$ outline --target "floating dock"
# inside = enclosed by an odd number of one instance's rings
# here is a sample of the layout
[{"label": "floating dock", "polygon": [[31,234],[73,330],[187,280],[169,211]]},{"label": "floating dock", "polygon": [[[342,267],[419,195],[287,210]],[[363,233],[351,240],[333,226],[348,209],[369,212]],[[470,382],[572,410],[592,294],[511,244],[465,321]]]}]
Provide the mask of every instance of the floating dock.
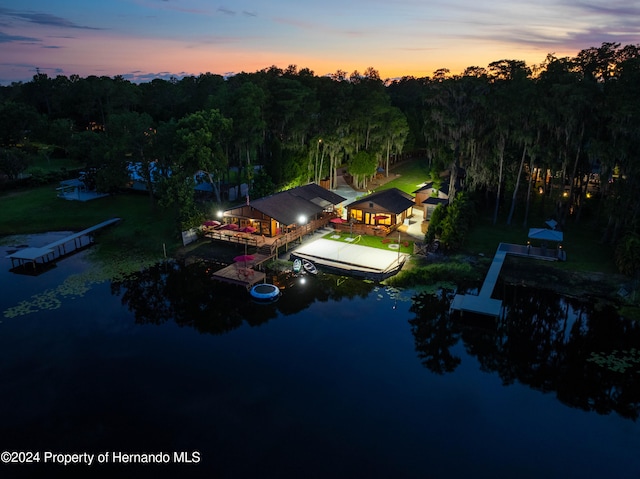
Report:
[{"label": "floating dock", "polygon": [[325,239],[317,239],[296,248],[291,254],[291,258],[307,259],[316,265],[339,273],[376,280],[382,280],[397,273],[401,269],[409,255],[398,251],[386,250]]},{"label": "floating dock", "polygon": [[249,289],[256,284],[265,281],[266,275],[264,272],[258,271],[252,268],[243,266],[237,263],[225,267],[212,274],[212,279],[215,280],[231,284],[239,285]]}]

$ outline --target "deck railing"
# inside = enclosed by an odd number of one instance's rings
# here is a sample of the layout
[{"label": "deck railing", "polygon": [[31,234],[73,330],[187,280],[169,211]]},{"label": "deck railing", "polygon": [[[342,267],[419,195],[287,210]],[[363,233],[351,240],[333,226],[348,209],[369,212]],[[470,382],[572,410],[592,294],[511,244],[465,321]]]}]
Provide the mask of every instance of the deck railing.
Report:
[{"label": "deck railing", "polygon": [[271,256],[275,255],[279,247],[285,247],[290,243],[327,225],[333,217],[328,215],[319,219],[311,221],[303,225],[299,225],[290,231],[279,235],[273,238],[267,238],[258,235],[227,230],[220,230],[210,229],[204,232],[204,236],[211,239],[233,243],[244,244],[258,248],[264,251],[268,249]]},{"label": "deck railing", "polygon": [[259,247],[265,240],[260,236],[248,234],[249,233],[233,232],[226,230],[222,231],[218,230],[205,231],[204,236],[208,238],[233,243],[244,244]]}]

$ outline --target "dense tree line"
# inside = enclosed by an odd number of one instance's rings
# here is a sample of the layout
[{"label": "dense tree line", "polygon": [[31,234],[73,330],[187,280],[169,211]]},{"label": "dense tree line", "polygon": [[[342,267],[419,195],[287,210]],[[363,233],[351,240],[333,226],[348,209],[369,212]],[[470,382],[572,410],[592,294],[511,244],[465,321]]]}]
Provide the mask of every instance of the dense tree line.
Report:
[{"label": "dense tree line", "polygon": [[587,181],[594,172],[601,178],[593,209],[604,216],[603,241],[616,242],[626,234],[637,232],[640,217],[639,184],[640,116],[640,46],[606,43],[583,50],[574,57],[548,56],[541,65],[529,66],[518,60],[498,60],[485,67],[469,67],[459,76],[440,69],[430,77],[382,80],[376,70],[318,76],[308,69],[271,67],[254,73],[243,73],[227,78],[212,74],[134,84],[122,78],[35,75],[32,81],[0,87],[0,171],[14,178],[40,144],[56,145],[48,154],[75,158],[96,172],[96,185],[105,191],[120,188],[127,176],[126,164],[134,163],[149,185],[152,200],[181,205],[183,224],[197,219],[192,195],[194,176],[211,183],[217,201],[224,200],[222,186],[234,181],[250,183],[253,197],[305,182],[328,179],[333,188],[339,167],[347,167],[356,186],[364,188],[380,167],[385,172],[407,152],[420,157],[434,170],[452,170],[450,196],[455,199],[456,172],[466,171],[465,188],[484,197],[492,206],[494,222],[503,217],[511,224],[516,210],[526,225],[532,196],[539,193],[555,206],[560,226],[571,217],[579,221],[587,203]]}]

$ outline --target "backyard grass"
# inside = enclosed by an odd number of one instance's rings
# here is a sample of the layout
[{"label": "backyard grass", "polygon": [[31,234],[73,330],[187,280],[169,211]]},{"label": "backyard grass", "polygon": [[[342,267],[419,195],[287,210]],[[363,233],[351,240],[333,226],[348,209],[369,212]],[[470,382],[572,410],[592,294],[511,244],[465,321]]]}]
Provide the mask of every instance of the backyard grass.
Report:
[{"label": "backyard grass", "polygon": [[25,174],[30,174],[36,171],[45,173],[68,170],[76,170],[82,167],[82,165],[73,160],[65,158],[49,158],[44,155],[35,155],[32,161],[32,164],[25,170]]},{"label": "backyard grass", "polygon": [[427,182],[430,177],[429,167],[426,161],[407,160],[393,167],[389,174],[390,180],[386,179],[384,184],[374,188],[375,191],[380,191],[391,188],[397,188],[406,193],[411,194],[417,190],[421,184]]}]

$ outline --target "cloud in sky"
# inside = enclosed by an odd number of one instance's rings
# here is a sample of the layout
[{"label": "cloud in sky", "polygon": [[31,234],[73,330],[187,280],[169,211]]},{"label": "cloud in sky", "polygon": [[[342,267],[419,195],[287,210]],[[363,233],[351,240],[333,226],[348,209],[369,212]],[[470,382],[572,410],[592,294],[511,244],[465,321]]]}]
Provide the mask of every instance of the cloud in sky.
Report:
[{"label": "cloud in sky", "polygon": [[175,72],[175,76],[190,74],[254,71],[274,65],[284,68],[291,64],[309,68],[321,75],[339,70],[350,71],[375,67],[383,78],[406,75],[427,76],[440,67],[456,73],[472,65],[484,66],[499,59],[519,59],[531,64],[542,62],[548,53],[575,55],[582,49],[608,42],[637,43],[640,36],[640,5],[637,1],[615,0],[570,1],[474,0],[365,0],[312,2],[305,0],[281,0],[271,3],[247,0],[224,4],[203,0],[121,0],[117,2],[89,2],[77,0],[28,0],[4,0],[0,13],[0,41],[3,45],[3,62],[0,66],[0,83],[30,80],[36,69],[82,75],[122,75],[133,78],[146,78],[154,72]]},{"label": "cloud in sky", "polygon": [[4,33],[0,31],[0,43],[26,42],[37,42],[40,40],[37,38],[18,35],[11,35]]},{"label": "cloud in sky", "polygon": [[12,19],[21,20],[26,22],[44,26],[49,26],[70,29],[98,29],[98,28],[79,25],[69,20],[47,13],[43,13],[28,11],[11,10],[6,8],[0,8],[0,16],[6,19]]}]

